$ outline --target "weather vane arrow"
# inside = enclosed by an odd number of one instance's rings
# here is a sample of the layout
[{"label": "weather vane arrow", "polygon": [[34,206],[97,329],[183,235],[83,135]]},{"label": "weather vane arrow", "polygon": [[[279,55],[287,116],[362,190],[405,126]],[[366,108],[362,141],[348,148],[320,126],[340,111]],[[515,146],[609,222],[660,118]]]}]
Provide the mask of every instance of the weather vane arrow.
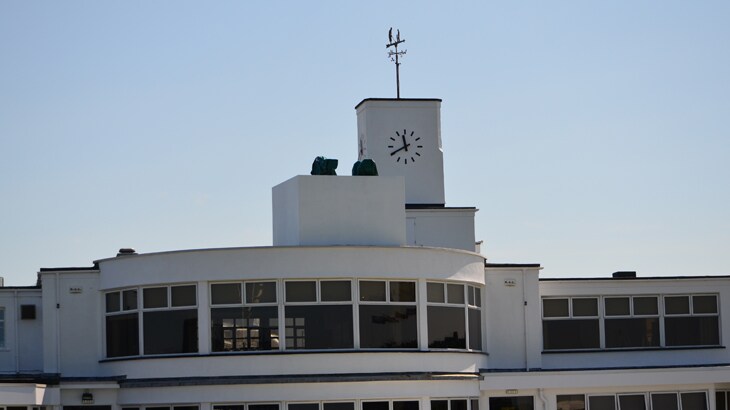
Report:
[{"label": "weather vane arrow", "polygon": [[388,42],[386,45],[386,49],[394,48],[394,50],[388,50],[388,57],[395,63],[396,71],[396,78],[397,98],[400,99],[400,91],[399,68],[400,64],[399,58],[406,54],[407,50],[398,51],[399,44],[404,43],[406,39],[401,39],[399,30],[397,30],[394,38],[393,33],[393,28],[391,27],[388,33]]}]

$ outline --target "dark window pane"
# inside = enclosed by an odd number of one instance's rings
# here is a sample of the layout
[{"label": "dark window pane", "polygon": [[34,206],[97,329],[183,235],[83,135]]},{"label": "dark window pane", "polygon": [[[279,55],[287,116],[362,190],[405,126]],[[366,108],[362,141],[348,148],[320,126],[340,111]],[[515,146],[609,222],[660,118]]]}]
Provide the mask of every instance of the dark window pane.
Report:
[{"label": "dark window pane", "polygon": [[171,287],[171,306],[175,307],[186,306],[195,306],[197,298],[196,291],[197,287],[194,285],[186,285],[184,286],[175,286]]},{"label": "dark window pane", "polygon": [[607,348],[646,347],[659,346],[659,318],[627,318],[625,319],[605,319],[605,336]]},{"label": "dark window pane", "polygon": [[476,305],[477,307],[481,307],[481,301],[482,303],[481,296],[481,292],[480,288],[475,288],[475,297]]},{"label": "dark window pane", "polygon": [[665,314],[690,314],[689,303],[689,296],[669,296],[664,298],[665,308]]},{"label": "dark window pane", "polygon": [[646,410],[645,395],[640,395],[635,394],[633,395],[619,395],[619,406],[621,410]]},{"label": "dark window pane", "polygon": [[448,410],[448,400],[431,400],[431,410]]},{"label": "dark window pane", "polygon": [[712,295],[704,295],[700,296],[693,296],[693,313],[698,314],[715,314],[718,312],[716,296]]},{"label": "dark window pane", "polygon": [[727,410],[726,405],[726,392],[722,391],[718,391],[720,392],[716,392],[716,409],[719,410]]},{"label": "dark window pane", "polygon": [[286,296],[286,302],[307,302],[316,301],[316,282],[312,281],[305,281],[301,282],[285,282]]},{"label": "dark window pane", "polygon": [[573,317],[584,317],[588,316],[593,317],[598,316],[598,303],[596,298],[572,298],[573,310]]},{"label": "dark window pane", "polygon": [[698,316],[694,317],[664,317],[665,337],[666,346],[690,346],[713,345],[719,345],[719,325],[717,316]]},{"label": "dark window pane", "polygon": [[419,402],[417,401],[394,401],[393,404],[393,410],[419,410]]},{"label": "dark window pane", "polygon": [[682,410],[707,410],[708,407],[706,395],[704,392],[693,392],[691,393],[680,393],[681,399],[681,406]]},{"label": "dark window pane", "polygon": [[384,281],[359,281],[360,299],[362,301],[386,301],[386,286]]},{"label": "dark window pane", "polygon": [[467,400],[457,399],[452,399],[454,400],[450,400],[451,408],[450,410],[468,410],[467,407]]},{"label": "dark window pane", "polygon": [[238,304],[242,303],[241,290],[241,283],[226,283],[222,284],[211,284],[211,304]]},{"label": "dark window pane", "polygon": [[196,410],[200,407],[196,405],[185,405],[183,406],[173,406],[173,410]]},{"label": "dark window pane", "polygon": [[115,315],[106,317],[106,343],[107,357],[135,356],[139,354],[139,338],[138,317],[138,313]]},{"label": "dark window pane", "polygon": [[465,304],[464,293],[464,285],[454,284],[447,284],[447,302],[455,304]]},{"label": "dark window pane", "polygon": [[[276,282],[245,282],[246,298],[245,302],[250,304],[261,303],[277,303],[276,292]],[[316,297],[316,293],[315,295],[312,297]]]},{"label": "dark window pane", "polygon": [[352,402],[326,402],[328,403],[323,403],[323,410],[354,410],[354,403]]},{"label": "dark window pane", "polygon": [[289,403],[287,406],[288,410],[319,410],[319,404],[317,403]]},{"label": "dark window pane", "polygon": [[213,408],[215,410],[244,410],[244,405],[214,405]]},{"label": "dark window pane", "polygon": [[598,319],[573,319],[571,320],[543,320],[543,341],[544,349],[548,350],[557,349],[581,349],[600,348],[599,331],[599,323]]},{"label": "dark window pane", "polygon": [[184,310],[177,310],[150,312],[144,312],[144,354],[161,354],[190,353],[198,351],[197,330],[197,310],[193,309],[186,309]]},{"label": "dark window pane", "polygon": [[471,406],[471,410],[479,410],[479,400],[477,399],[471,399],[470,402]]},{"label": "dark window pane", "polygon": [[473,306],[475,305],[474,288],[473,286],[468,286],[467,289],[467,304]]},{"label": "dark window pane", "polygon": [[676,393],[662,393],[658,394],[651,394],[652,409],[659,410],[678,410],[678,402]]},{"label": "dark window pane", "polygon": [[115,312],[120,311],[121,307],[120,298],[120,292],[115,292],[111,293],[106,293],[106,312]]},{"label": "dark window pane", "polygon": [[170,410],[170,407],[168,406],[150,406],[145,408],[147,409],[145,410]]},{"label": "dark window pane", "polygon": [[427,283],[427,302],[438,303],[445,303],[444,285],[440,283]]},{"label": "dark window pane", "polygon": [[389,403],[386,401],[379,401],[375,402],[362,402],[362,410],[389,410]]},{"label": "dark window pane", "polygon": [[287,306],[285,311],[286,349],[337,349],[353,347],[353,322],[351,305],[318,305],[316,306]]},{"label": "dark window pane", "polygon": [[634,297],[633,299],[634,315],[658,315],[658,310],[657,297]]},{"label": "dark window pane", "polygon": [[557,395],[557,410],[585,410],[585,395]]},{"label": "dark window pane", "polygon": [[334,302],[339,301],[351,301],[352,297],[351,292],[351,281],[320,281],[321,289],[321,301],[330,301]]},{"label": "dark window pane", "polygon": [[417,348],[417,315],[415,306],[373,305],[360,305],[359,310],[360,334],[360,344],[362,348]]},{"label": "dark window pane", "polygon": [[626,316],[630,315],[630,298],[626,297],[620,298],[604,298],[605,312],[606,316]]},{"label": "dark window pane", "polygon": [[465,324],[464,309],[457,307],[433,306],[428,306],[428,339],[430,348],[453,348],[466,349],[465,330]]},{"label": "dark window pane", "polygon": [[482,346],[481,341],[482,341],[481,330],[481,313],[479,309],[468,309],[469,333],[469,348],[473,350],[482,350]]},{"label": "dark window pane", "polygon": [[261,350],[277,350],[279,346],[278,325],[278,308],[274,306],[260,307],[218,308],[211,309],[211,342],[213,351],[238,351]]},{"label": "dark window pane", "polygon": [[277,404],[249,404],[248,406],[248,410],[279,410],[279,405]]},{"label": "dark window pane", "polygon": [[408,282],[392,281],[389,283],[390,287],[390,302],[416,302],[416,286],[415,282]]},{"label": "dark window pane", "polygon": [[591,410],[616,410],[615,401],[615,396],[589,396],[589,406]]},{"label": "dark window pane", "polygon": [[167,287],[157,287],[155,288],[147,288],[143,289],[143,308],[155,308],[168,307],[167,300]]},{"label": "dark window pane", "polygon": [[543,299],[543,317],[569,317],[569,308],[568,299]]},{"label": "dark window pane", "polygon": [[529,396],[518,396],[516,397],[491,397],[489,400],[489,406],[490,410],[533,410],[534,408],[533,397]]},{"label": "dark window pane", "polygon": [[131,290],[126,290],[122,292],[122,310],[134,310],[138,308],[137,297],[137,292],[136,288]]}]

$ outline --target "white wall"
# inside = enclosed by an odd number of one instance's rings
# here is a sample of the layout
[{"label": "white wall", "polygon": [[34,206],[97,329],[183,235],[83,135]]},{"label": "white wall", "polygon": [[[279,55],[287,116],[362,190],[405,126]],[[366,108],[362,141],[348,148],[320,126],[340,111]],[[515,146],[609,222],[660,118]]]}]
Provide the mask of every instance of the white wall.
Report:
[{"label": "white wall", "polygon": [[402,177],[357,176],[308,176],[304,175],[292,178],[272,188],[273,214],[273,242],[275,246],[362,245],[397,246],[405,244],[404,182]]},{"label": "white wall", "polygon": [[[0,292],[0,306],[5,312],[5,347],[0,350],[0,373],[30,373],[42,371],[42,328],[41,289],[22,289],[2,288]],[[36,305],[36,319],[21,320],[20,315],[21,305]]]},{"label": "white wall", "polygon": [[460,249],[475,252],[475,240],[474,219],[477,209],[461,208],[445,208],[443,209],[406,209],[406,215],[408,227],[407,232],[407,244],[414,246],[427,246]]}]

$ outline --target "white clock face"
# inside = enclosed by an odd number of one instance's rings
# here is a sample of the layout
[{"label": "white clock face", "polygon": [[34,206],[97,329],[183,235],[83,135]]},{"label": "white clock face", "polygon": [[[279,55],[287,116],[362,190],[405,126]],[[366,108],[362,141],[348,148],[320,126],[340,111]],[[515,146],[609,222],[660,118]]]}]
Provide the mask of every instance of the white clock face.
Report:
[{"label": "white clock face", "polygon": [[415,135],[415,131],[405,129],[401,130],[397,130],[387,141],[388,145],[387,146],[389,153],[396,163],[400,163],[406,165],[414,163],[422,157],[421,152],[423,148],[421,137]]}]

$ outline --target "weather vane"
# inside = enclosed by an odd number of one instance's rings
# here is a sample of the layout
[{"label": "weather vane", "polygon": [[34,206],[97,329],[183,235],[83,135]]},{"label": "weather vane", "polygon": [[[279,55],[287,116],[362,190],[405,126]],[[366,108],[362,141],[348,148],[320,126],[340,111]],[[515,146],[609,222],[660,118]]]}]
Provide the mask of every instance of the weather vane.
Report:
[{"label": "weather vane", "polygon": [[407,50],[398,51],[398,45],[405,42],[405,39],[401,39],[399,30],[397,29],[395,39],[393,36],[393,31],[392,26],[388,33],[388,43],[385,48],[389,48],[394,47],[394,51],[389,49],[388,53],[388,57],[395,63],[396,71],[397,99],[400,99],[400,92],[399,69],[400,64],[399,57],[406,54]]}]

